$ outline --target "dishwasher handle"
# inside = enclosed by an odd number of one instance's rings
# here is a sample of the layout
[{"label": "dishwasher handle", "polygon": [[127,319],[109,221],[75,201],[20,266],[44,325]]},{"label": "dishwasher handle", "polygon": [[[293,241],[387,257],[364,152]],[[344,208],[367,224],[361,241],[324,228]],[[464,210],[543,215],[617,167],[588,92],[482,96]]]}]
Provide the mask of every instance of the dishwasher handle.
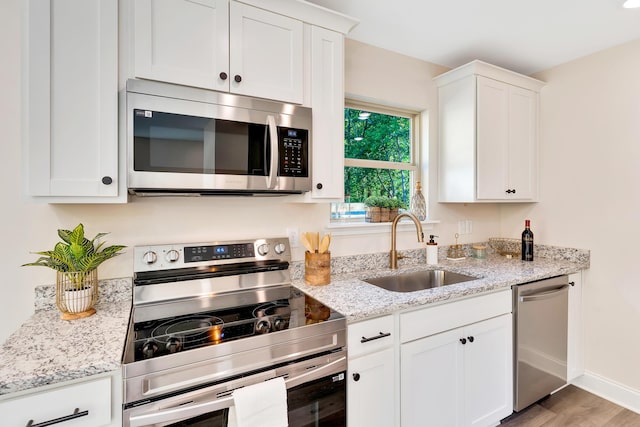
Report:
[{"label": "dishwasher handle", "polygon": [[523,303],[528,302],[551,298],[556,295],[566,290],[570,286],[567,284],[555,289],[548,291],[538,293],[520,297],[519,302]]}]

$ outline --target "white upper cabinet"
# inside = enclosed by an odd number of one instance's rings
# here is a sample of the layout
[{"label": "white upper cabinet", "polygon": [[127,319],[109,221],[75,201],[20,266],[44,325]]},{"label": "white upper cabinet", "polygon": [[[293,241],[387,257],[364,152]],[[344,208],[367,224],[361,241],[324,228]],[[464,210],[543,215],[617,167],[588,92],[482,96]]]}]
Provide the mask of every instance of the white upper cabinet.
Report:
[{"label": "white upper cabinet", "polygon": [[343,200],[344,191],[344,43],[342,34],[319,27],[311,27],[311,102],[313,118],[312,189],[307,198],[312,201],[326,200],[331,201]]},{"label": "white upper cabinet", "polygon": [[134,40],[135,76],[143,78],[187,85],[222,91],[229,91],[229,7],[228,0],[135,0],[134,5]]},{"label": "white upper cabinet", "polygon": [[303,100],[303,22],[240,3],[230,2],[230,90],[235,93],[301,104]]},{"label": "white upper cabinet", "polygon": [[27,194],[48,202],[91,202],[96,203],[126,201],[126,191],[122,177],[119,173],[118,122],[118,0],[34,1],[27,2],[25,50],[25,132],[24,136],[27,185]]},{"label": "white upper cabinet", "polygon": [[527,202],[536,201],[538,197],[537,168],[539,91],[544,84],[540,81],[478,61],[474,61],[466,65],[439,76],[435,80],[439,87],[439,202]]},{"label": "white upper cabinet", "polygon": [[302,21],[241,3],[225,0],[136,0],[134,10],[134,73],[136,77],[162,81],[300,104],[303,102],[303,25]]}]

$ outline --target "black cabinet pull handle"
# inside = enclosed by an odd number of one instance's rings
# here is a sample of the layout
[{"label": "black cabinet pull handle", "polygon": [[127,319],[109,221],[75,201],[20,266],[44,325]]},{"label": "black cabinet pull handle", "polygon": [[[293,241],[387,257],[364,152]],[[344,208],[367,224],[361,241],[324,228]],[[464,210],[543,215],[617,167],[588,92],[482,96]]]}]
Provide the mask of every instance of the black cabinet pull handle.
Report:
[{"label": "black cabinet pull handle", "polygon": [[461,338],[460,341],[463,345],[465,345],[467,341],[465,338]]},{"label": "black cabinet pull handle", "polygon": [[514,189],[510,189],[506,190],[506,193],[511,194],[515,194],[516,192],[516,190]]},{"label": "black cabinet pull handle", "polygon": [[321,189],[323,188],[323,184],[322,183],[318,183],[317,185],[316,183],[316,188],[320,190]]},{"label": "black cabinet pull handle", "polygon": [[228,77],[227,73],[225,72],[220,72],[219,77],[222,80],[226,80]]},{"label": "black cabinet pull handle", "polygon": [[386,333],[380,332],[379,335],[372,337],[365,337],[363,336],[361,340],[361,343],[364,343],[387,337],[388,337],[392,334],[390,333]]},{"label": "black cabinet pull handle", "polygon": [[242,81],[242,77],[239,75],[235,75],[234,78],[235,82],[240,83]]},{"label": "black cabinet pull handle", "polygon": [[49,426],[67,421],[85,416],[88,416],[89,412],[88,410],[83,411],[79,412],[79,408],[75,408],[73,414],[54,419],[40,423],[34,424],[33,420],[29,420],[25,427],[44,427]]},{"label": "black cabinet pull handle", "polygon": [[473,336],[469,336],[468,339],[468,341],[472,343],[474,342],[474,338]]},{"label": "black cabinet pull handle", "polygon": [[112,184],[113,180],[110,176],[104,176],[101,180],[101,181],[104,185],[108,185]]},{"label": "black cabinet pull handle", "polygon": [[575,286],[575,282],[573,281],[572,281],[568,283],[570,284],[568,285]]},{"label": "black cabinet pull handle", "polygon": [[359,381],[360,377],[360,374],[358,373],[354,373],[353,376],[354,381],[357,381],[355,382]]}]

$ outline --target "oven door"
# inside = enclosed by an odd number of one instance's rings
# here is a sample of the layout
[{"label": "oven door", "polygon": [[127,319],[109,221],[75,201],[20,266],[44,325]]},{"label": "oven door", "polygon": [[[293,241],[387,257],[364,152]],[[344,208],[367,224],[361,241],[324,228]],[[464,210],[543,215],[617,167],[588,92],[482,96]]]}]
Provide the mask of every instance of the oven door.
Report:
[{"label": "oven door", "polygon": [[289,425],[298,427],[335,426],[346,426],[346,350],[287,365],[193,391],[147,403],[126,408],[123,413],[123,427],[196,426],[227,427],[229,410],[234,404],[232,393],[234,389],[268,380],[280,376],[284,377],[287,388],[287,398]]}]

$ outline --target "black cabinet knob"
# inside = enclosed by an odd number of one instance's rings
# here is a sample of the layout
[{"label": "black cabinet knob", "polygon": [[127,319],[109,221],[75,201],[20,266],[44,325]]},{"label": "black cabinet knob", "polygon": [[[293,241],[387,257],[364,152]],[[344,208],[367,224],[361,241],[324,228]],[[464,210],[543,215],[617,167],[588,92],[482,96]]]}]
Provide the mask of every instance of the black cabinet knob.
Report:
[{"label": "black cabinet knob", "polygon": [[108,176],[104,176],[101,180],[101,181],[104,185],[108,185],[112,184],[113,180],[112,178]]},{"label": "black cabinet knob", "polygon": [[461,338],[460,341],[463,345],[465,345],[467,341],[465,338]]},{"label": "black cabinet knob", "polygon": [[240,83],[242,81],[242,77],[239,75],[235,75],[234,78],[235,82]]},{"label": "black cabinet knob", "polygon": [[568,285],[575,286],[575,282],[573,281],[572,281],[568,283],[570,284]]},{"label": "black cabinet knob", "polygon": [[320,190],[321,189],[323,188],[323,184],[322,183],[318,183],[317,185],[316,183],[316,188]]},{"label": "black cabinet knob", "polygon": [[226,72],[221,72],[219,75],[219,76],[221,80],[225,80],[229,77],[228,76]]},{"label": "black cabinet knob", "polygon": [[473,336],[469,336],[468,339],[469,342],[472,343],[474,342],[474,338]]},{"label": "black cabinet knob", "polygon": [[355,382],[359,381],[360,377],[360,374],[358,373],[354,373],[353,376],[354,381],[357,381]]}]

